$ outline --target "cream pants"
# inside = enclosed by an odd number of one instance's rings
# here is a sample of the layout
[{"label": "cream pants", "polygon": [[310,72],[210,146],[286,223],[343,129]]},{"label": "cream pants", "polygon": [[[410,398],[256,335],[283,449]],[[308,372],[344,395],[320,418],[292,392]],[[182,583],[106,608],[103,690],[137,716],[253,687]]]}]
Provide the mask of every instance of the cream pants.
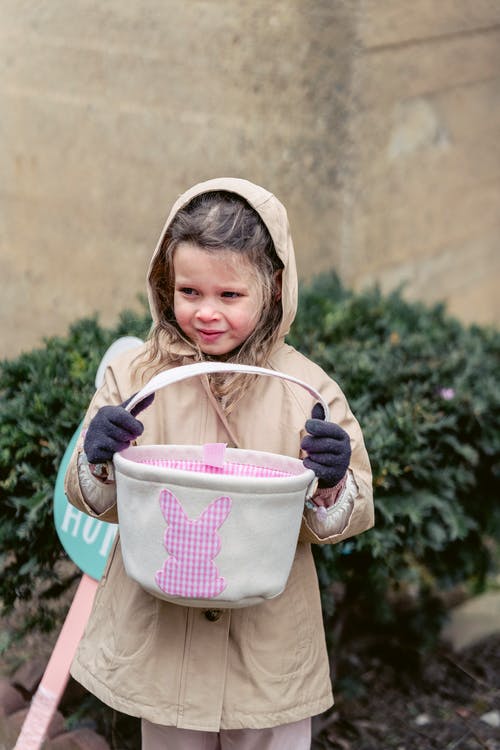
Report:
[{"label": "cream pants", "polygon": [[218,732],[211,732],[190,730],[158,725],[142,719],[142,750],[310,750],[311,742],[311,719],[305,719],[297,722],[266,729],[250,729],[222,730]]}]

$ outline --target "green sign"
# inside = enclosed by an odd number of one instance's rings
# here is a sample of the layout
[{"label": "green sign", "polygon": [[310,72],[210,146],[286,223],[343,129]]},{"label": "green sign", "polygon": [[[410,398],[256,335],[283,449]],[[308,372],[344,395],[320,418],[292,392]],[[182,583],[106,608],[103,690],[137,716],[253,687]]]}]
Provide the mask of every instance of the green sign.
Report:
[{"label": "green sign", "polygon": [[99,580],[103,574],[106,562],[118,529],[117,525],[104,522],[83,513],[69,503],[64,493],[64,479],[70,459],[80,434],[82,425],[80,425],[73,436],[65,452],[58,470],[54,494],[54,520],[58,536],[67,554],[82,571],[95,580]]}]

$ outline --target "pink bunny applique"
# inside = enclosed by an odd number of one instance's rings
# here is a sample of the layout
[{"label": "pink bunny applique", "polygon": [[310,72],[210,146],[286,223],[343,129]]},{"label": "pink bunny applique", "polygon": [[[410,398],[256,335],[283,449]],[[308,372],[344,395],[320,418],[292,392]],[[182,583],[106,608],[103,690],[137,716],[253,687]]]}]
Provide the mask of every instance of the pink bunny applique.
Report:
[{"label": "pink bunny applique", "polygon": [[231,498],[224,496],[218,498],[205,508],[198,519],[189,519],[178,500],[171,491],[165,489],[160,492],[160,504],[163,515],[168,525],[164,538],[165,548],[170,554],[163,566],[155,575],[155,581],[162,591],[173,596],[196,598],[213,598],[222,592],[227,586],[225,578],[218,575],[218,570],[213,560],[220,550],[221,542],[216,530],[224,523],[231,509]]}]

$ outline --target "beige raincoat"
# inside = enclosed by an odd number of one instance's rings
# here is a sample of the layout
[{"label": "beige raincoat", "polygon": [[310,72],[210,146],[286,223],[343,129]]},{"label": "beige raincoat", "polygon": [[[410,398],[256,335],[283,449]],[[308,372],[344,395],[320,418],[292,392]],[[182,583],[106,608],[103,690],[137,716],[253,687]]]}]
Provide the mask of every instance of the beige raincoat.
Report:
[{"label": "beige raincoat", "polygon": [[[284,593],[264,603],[240,609],[211,611],[175,605],[150,596],[125,575],[118,537],[98,589],[93,611],[72,667],[72,675],[99,699],[120,711],[155,723],[200,730],[260,728],[292,722],[324,711],[333,703],[317,579],[310,543],[335,543],[368,529],[374,523],[370,468],[360,429],[339,387],[316,365],[281,341],[265,366],[292,374],[316,387],[330,405],[332,419],[350,434],[352,450],[350,470],[357,489],[354,507],[341,533],[322,539],[314,529],[310,510],[305,513],[292,571]],[[299,457],[304,425],[314,404],[311,395],[290,383],[271,378],[258,378],[226,420],[203,378],[195,378],[157,392],[154,404],[139,416],[145,428],[138,444],[223,442],[247,448]],[[267,225],[283,264],[283,338],[295,316],[297,300],[297,281],[294,255],[285,208],[271,193],[244,180],[220,179],[197,185],[178,199],[167,221],[196,194],[210,190],[224,189],[242,195],[255,209]],[[103,404],[119,404],[141,387],[130,364],[142,349],[120,355],[107,370],[105,380],[88,409],[86,424]],[[65,480],[68,500],[91,515],[95,515],[84,496],[78,479],[77,458],[82,449],[81,440],[75,451]],[[98,518],[117,522],[116,504]],[[156,300],[150,295],[152,315],[157,318]],[[190,363],[192,354],[186,349],[184,364]]]}]

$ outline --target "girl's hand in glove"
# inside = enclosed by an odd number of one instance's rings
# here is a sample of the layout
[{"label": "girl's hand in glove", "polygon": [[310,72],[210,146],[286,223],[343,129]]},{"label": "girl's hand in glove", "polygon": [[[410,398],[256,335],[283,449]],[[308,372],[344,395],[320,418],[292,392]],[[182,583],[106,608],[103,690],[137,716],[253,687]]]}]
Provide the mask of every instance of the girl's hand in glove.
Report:
[{"label": "girl's hand in glove", "polygon": [[318,402],[313,408],[311,418],[306,421],[305,428],[309,434],[304,437],[301,443],[301,447],[308,455],[303,462],[306,468],[312,469],[318,478],[320,487],[335,487],[343,478],[349,465],[351,454],[350,440],[349,436],[339,425],[324,420],[324,410]]},{"label": "girl's hand in glove", "polygon": [[89,424],[84,441],[84,453],[91,464],[103,463],[111,460],[115,452],[121,451],[128,447],[130,443],[143,433],[144,425],[135,417],[142,411],[150,405],[154,399],[154,393],[140,401],[129,413],[125,408],[132,397],[128,399],[118,406],[105,406],[100,409]]}]

